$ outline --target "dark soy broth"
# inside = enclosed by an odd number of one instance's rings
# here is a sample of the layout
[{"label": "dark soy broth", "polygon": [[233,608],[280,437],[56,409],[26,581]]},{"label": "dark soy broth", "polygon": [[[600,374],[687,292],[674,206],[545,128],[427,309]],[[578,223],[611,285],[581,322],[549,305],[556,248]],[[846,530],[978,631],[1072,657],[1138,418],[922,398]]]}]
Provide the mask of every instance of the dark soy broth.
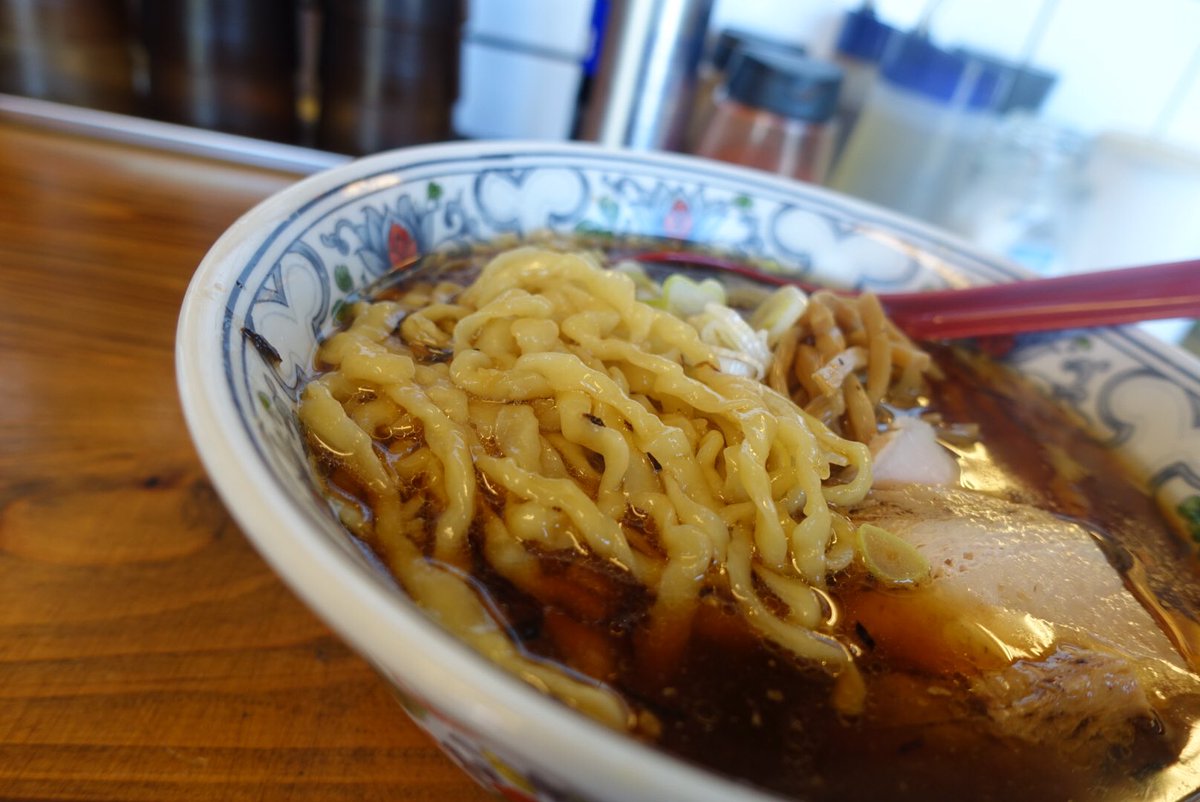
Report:
[{"label": "dark soy broth", "polygon": [[[481,566],[477,579],[503,613],[511,629],[529,651],[610,683],[662,723],[657,746],[686,760],[783,794],[813,800],[893,799],[1062,800],[1154,799],[1155,774],[1176,761],[1200,715],[1200,698],[1182,697],[1157,717],[1137,722],[1132,740],[1101,751],[1069,742],[1032,744],[997,732],[971,690],[968,675],[934,675],[902,665],[877,652],[850,608],[839,623],[840,635],[857,644],[868,689],[866,711],[859,717],[841,717],[829,702],[835,683],[819,669],[803,665],[760,639],[734,611],[731,601],[709,595],[702,606],[683,659],[667,677],[638,664],[636,635],[648,602],[643,592],[600,564],[547,555],[547,581],[539,600],[519,591]],[[1010,500],[1033,504],[1086,523],[1115,555],[1131,590],[1165,610],[1172,629],[1189,634],[1185,650],[1194,655],[1196,577],[1190,556],[1170,531],[1150,499],[1135,486],[1113,454],[1088,437],[1057,405],[999,365],[946,348],[934,350],[947,379],[934,385],[930,407],[951,422],[978,422],[981,442],[989,443],[988,463],[967,467],[963,481],[969,484],[977,471],[1005,476]],[[1088,472],[1068,482],[1055,473],[1050,451],[1067,448]],[[852,573],[834,580],[830,595],[852,600],[865,580]]]},{"label": "dark soy broth", "polygon": [[[831,703],[835,681],[820,668],[804,664],[763,640],[717,591],[704,596],[678,661],[664,666],[647,657],[644,622],[651,601],[646,590],[602,562],[579,553],[541,552],[537,585],[519,589],[493,571],[482,554],[482,526],[488,515],[500,515],[504,501],[480,475],[482,503],[473,528],[474,581],[524,651],[613,686],[638,710],[652,714],[636,735],[677,757],[783,795],[814,800],[1088,800],[1176,798],[1159,783],[1164,770],[1177,765],[1200,716],[1200,699],[1188,693],[1156,706],[1156,714],[1134,722],[1132,735],[1114,744],[1077,743],[1070,737],[1035,743],[999,731],[974,693],[970,671],[930,672],[887,653],[855,615],[856,603],[877,590],[855,569],[834,576],[828,591],[840,613],[835,634],[853,646],[867,686],[865,710],[858,716],[841,716]],[[1112,453],[1087,436],[1080,422],[1003,366],[964,350],[941,346],[930,349],[945,377],[933,384],[925,413],[936,413],[949,431],[956,424],[978,424],[980,449],[959,449],[963,484],[1082,523],[1092,532],[1128,587],[1157,620],[1195,672],[1200,646],[1196,624],[1200,598],[1194,558]],[[328,491],[367,508],[361,491],[329,455],[315,454]],[[621,523],[642,548],[655,549],[655,533],[632,506]],[[396,438],[420,438],[420,431],[396,431]],[[1074,659],[1069,651],[1048,659]]]}]

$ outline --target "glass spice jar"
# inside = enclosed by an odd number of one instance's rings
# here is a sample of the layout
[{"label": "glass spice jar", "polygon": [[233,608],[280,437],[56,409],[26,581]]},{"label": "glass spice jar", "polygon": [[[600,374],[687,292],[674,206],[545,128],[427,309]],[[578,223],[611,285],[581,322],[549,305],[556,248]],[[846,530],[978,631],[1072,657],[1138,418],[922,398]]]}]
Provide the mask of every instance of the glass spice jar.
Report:
[{"label": "glass spice jar", "polygon": [[775,52],[747,48],[734,55],[729,67],[725,90],[695,151],[699,155],[758,168],[813,183],[824,182],[833,155],[837,123],[835,115],[843,72],[837,65],[808,58]]}]

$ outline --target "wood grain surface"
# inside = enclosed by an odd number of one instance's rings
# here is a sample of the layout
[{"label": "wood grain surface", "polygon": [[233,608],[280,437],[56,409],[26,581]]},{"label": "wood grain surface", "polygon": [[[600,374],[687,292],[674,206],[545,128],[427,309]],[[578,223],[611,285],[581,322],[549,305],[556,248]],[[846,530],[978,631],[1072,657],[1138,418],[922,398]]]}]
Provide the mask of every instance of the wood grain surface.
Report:
[{"label": "wood grain surface", "polygon": [[206,250],[225,228],[257,201],[298,177],[93,140],[0,121],[0,800],[471,800],[487,798],[406,718],[381,680],[303,607],[269,570],[231,520],[205,477],[186,432],[175,390],[173,356],[175,322],[187,282]]}]

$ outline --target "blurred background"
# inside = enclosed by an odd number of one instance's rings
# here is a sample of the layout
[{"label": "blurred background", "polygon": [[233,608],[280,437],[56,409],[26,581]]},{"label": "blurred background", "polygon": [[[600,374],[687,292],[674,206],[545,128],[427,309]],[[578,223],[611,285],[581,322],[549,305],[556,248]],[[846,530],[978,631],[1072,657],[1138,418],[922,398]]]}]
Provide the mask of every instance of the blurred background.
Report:
[{"label": "blurred background", "polygon": [[[925,220],[1047,275],[1200,256],[1200,2],[1193,0],[658,0],[0,0],[0,93],[351,156],[418,143],[474,138],[583,139],[639,148],[685,151],[757,167],[839,190]],[[1197,334],[1192,320],[1148,324],[1157,335],[1195,347]]]}]

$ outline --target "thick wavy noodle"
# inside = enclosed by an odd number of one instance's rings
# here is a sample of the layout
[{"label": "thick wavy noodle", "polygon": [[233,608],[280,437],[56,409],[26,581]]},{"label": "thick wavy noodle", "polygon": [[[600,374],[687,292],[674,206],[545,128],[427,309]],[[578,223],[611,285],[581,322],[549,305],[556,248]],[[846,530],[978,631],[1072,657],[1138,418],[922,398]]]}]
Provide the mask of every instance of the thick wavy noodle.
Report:
[{"label": "thick wavy noodle", "polygon": [[[572,671],[524,652],[471,576],[482,569],[531,594],[562,555],[603,567],[642,589],[646,605],[638,624],[636,661],[647,671],[667,675],[685,647],[700,598],[713,593],[727,599],[763,638],[839,676],[837,702],[846,710],[858,705],[861,687],[846,647],[834,637],[824,587],[828,576],[851,562],[854,538],[844,512],[864,498],[871,484],[869,452],[860,442],[838,436],[819,418],[837,405],[807,410],[759,380],[721,373],[710,348],[687,322],[635,299],[635,282],[584,254],[521,247],[496,256],[468,288],[447,284],[417,288],[397,300],[358,305],[349,326],[323,343],[317,359],[324,372],[303,390],[299,413],[346,524],[382,556],[410,595],[447,629],[495,662],[568,703],[617,728],[653,730],[654,722],[602,683],[603,669]],[[862,392],[877,398],[879,377],[871,372]]]},{"label": "thick wavy noodle", "polygon": [[842,435],[866,443],[878,433],[880,403],[886,400],[911,406],[926,387],[925,379],[938,371],[928,354],[917,346],[886,317],[878,299],[871,292],[851,297],[824,290],[813,293],[802,317],[776,345],[774,359],[766,380],[773,389],[787,396]]}]

